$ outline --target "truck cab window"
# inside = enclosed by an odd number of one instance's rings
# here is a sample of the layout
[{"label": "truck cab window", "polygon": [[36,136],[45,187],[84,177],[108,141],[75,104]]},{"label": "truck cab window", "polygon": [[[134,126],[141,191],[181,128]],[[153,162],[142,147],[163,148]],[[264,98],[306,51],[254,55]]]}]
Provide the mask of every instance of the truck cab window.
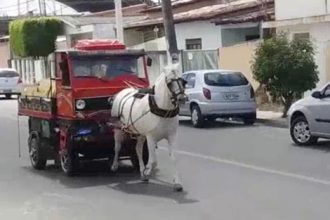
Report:
[{"label": "truck cab window", "polygon": [[69,72],[68,63],[66,59],[64,60],[63,60],[59,63],[60,71],[61,69],[62,81],[62,85],[65,86],[69,86],[71,85]]}]

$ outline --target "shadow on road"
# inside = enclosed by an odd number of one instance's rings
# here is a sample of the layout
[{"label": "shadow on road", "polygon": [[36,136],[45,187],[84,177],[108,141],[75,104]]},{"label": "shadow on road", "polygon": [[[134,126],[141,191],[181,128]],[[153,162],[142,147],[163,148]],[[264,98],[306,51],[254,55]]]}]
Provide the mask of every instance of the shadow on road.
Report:
[{"label": "shadow on road", "polygon": [[[201,129],[212,129],[216,128],[227,129],[237,128],[248,127],[253,127],[258,125],[250,126],[245,125],[241,122],[237,121],[221,120],[218,120],[213,122],[207,121],[205,121],[205,124],[203,128]],[[179,122],[180,126],[190,127],[193,128],[193,127],[190,120],[180,120]]]},{"label": "shadow on road", "polygon": [[105,185],[115,183],[119,181],[127,181],[139,179],[139,173],[135,171],[133,167],[128,165],[122,164],[119,169],[116,173],[111,172],[107,162],[105,161],[92,161],[90,162],[82,162],[79,170],[76,175],[72,177],[68,177],[63,173],[61,169],[53,165],[47,166],[46,170],[36,170],[31,167],[24,167],[22,168],[36,175],[42,176],[59,182],[69,188],[82,188]]},{"label": "shadow on road", "polygon": [[116,190],[129,194],[149,196],[153,197],[164,198],[172,200],[179,204],[185,204],[196,203],[200,201],[193,199],[188,199],[187,197],[188,193],[186,191],[180,192],[175,192],[174,193],[172,184],[156,179],[152,179],[149,183],[141,182],[142,181],[122,182],[111,185],[110,188]]},{"label": "shadow on road", "polygon": [[293,146],[301,148],[305,148],[317,150],[322,151],[326,153],[330,153],[330,141],[326,140],[327,141],[319,141],[317,144],[309,146],[300,146],[293,144]]},{"label": "shadow on road", "polygon": [[46,170],[35,170],[31,167],[22,167],[27,171],[40,176],[50,179],[54,181],[58,181],[66,187],[75,189],[102,186],[107,186],[112,189],[123,192],[123,193],[141,195],[164,198],[172,200],[179,204],[195,203],[199,201],[186,198],[188,192],[175,193],[171,184],[157,179],[154,179],[147,183],[140,181],[140,174],[132,166],[124,164],[120,164],[119,170],[115,173],[111,172],[106,161],[93,161],[91,162],[84,162],[76,176],[70,177],[65,176],[61,169],[52,165],[47,166]]}]

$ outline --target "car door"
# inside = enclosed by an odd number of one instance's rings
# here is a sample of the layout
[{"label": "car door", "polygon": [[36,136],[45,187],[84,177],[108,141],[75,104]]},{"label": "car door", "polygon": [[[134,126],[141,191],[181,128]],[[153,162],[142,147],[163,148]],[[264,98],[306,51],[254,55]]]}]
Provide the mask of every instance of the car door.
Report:
[{"label": "car door", "polygon": [[190,101],[193,91],[195,87],[196,81],[196,74],[194,73],[186,73],[188,74],[184,74],[183,77],[187,82],[185,92],[186,96],[187,94],[188,101],[184,103],[181,107],[180,112],[181,115],[190,115]]},{"label": "car door", "polygon": [[323,96],[319,99],[314,107],[312,114],[313,114],[316,121],[316,126],[315,131],[319,134],[323,136],[323,135],[330,136],[330,84],[321,92]]}]

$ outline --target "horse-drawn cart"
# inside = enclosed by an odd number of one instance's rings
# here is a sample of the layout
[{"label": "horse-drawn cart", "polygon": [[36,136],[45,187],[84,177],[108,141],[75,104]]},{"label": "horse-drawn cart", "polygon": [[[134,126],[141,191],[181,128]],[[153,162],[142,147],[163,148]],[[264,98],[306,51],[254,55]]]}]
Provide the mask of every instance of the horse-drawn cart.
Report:
[{"label": "horse-drawn cart", "polygon": [[[35,169],[44,169],[48,160],[54,160],[60,163],[62,169],[67,175],[71,175],[77,171],[81,160],[106,159],[114,158],[114,141],[113,128],[109,125],[111,120],[111,109],[114,95],[127,87],[145,88],[149,86],[147,70],[147,59],[143,50],[127,50],[123,44],[114,40],[95,41],[91,40],[84,40],[78,42],[73,49],[55,52],[55,77],[43,80],[36,85],[24,89],[19,99],[19,108],[18,112],[20,116],[28,116],[29,139],[28,144],[31,163]],[[134,138],[126,138],[121,153],[121,159],[131,159],[134,166],[139,167],[136,155]],[[146,164],[148,157],[147,146],[144,150],[144,159]]]}]

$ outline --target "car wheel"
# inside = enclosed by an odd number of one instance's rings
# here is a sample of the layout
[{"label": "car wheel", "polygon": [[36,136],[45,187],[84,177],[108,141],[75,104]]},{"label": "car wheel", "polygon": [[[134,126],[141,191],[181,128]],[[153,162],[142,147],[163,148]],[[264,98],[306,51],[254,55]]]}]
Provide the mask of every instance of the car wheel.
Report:
[{"label": "car wheel", "polygon": [[6,99],[11,99],[11,94],[5,94]]},{"label": "car wheel", "polygon": [[305,146],[311,145],[316,143],[318,139],[317,137],[311,135],[311,133],[310,128],[308,122],[304,116],[300,116],[296,118],[295,118],[292,123],[290,127],[290,132],[292,140],[298,145]]},{"label": "car wheel", "polygon": [[198,105],[193,105],[191,109],[191,121],[194,127],[199,128],[203,127],[204,123],[204,118],[201,113],[200,108],[199,109]]},{"label": "car wheel", "polygon": [[35,137],[31,137],[31,138],[29,141],[29,153],[31,164],[34,169],[40,170],[45,169],[47,161],[43,156],[41,148],[41,146],[39,138]]},{"label": "car wheel", "polygon": [[243,121],[245,125],[252,125],[256,122],[256,118],[244,118]]},{"label": "car wheel", "polygon": [[62,171],[68,176],[72,176],[77,172],[79,165],[79,160],[78,155],[77,155],[73,152],[67,149],[65,149],[60,152],[60,160]]}]

